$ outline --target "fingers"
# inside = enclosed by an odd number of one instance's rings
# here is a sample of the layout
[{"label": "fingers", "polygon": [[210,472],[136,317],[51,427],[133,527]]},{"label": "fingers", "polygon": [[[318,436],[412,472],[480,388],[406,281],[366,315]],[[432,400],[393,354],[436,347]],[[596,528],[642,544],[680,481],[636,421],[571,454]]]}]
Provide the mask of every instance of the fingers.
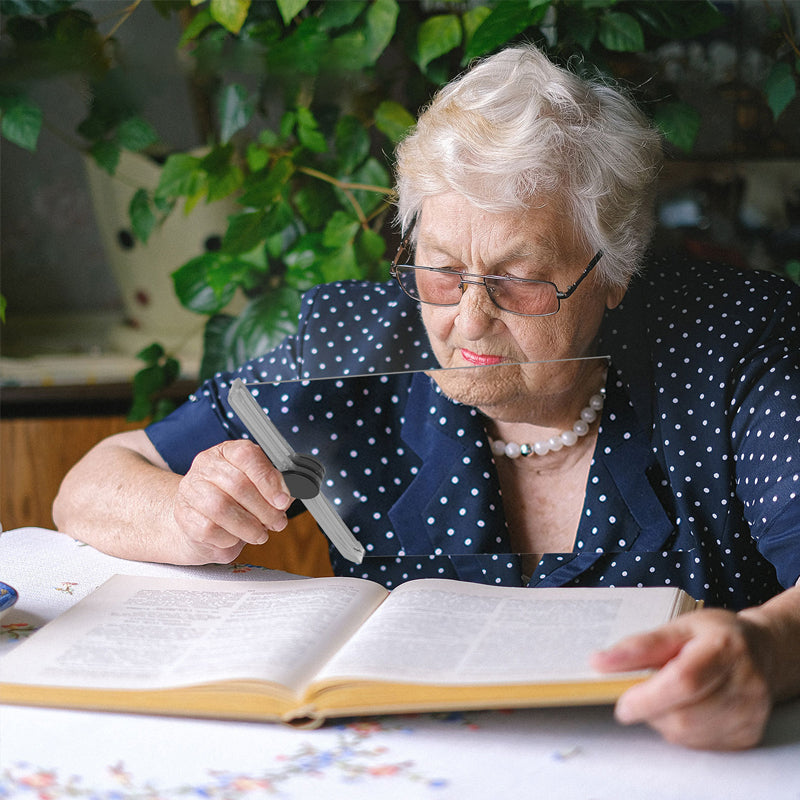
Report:
[{"label": "fingers", "polygon": [[174,504],[174,516],[180,527],[199,547],[210,548],[217,556],[238,555],[245,543],[262,544],[268,540],[270,531],[281,531],[287,524],[286,510],[292,501],[281,475],[269,461],[259,447],[252,442],[242,440],[226,442],[199,454],[188,473],[180,482]]},{"label": "fingers", "polygon": [[615,711],[618,720],[624,724],[644,722],[660,732],[665,739],[685,746],[718,749],[736,749],[753,746],[760,740],[771,708],[771,700],[766,680],[758,665],[748,628],[734,613],[722,611],[705,611],[690,615],[653,632],[628,639],[594,658],[595,667],[604,671],[658,668],[654,676],[630,689],[619,699]]},{"label": "fingers", "polygon": [[657,630],[629,637],[618,642],[605,651],[596,652],[592,657],[592,666],[599,671],[604,672],[626,671],[656,668],[660,667],[679,653],[689,637],[689,633],[678,626],[666,626]]}]

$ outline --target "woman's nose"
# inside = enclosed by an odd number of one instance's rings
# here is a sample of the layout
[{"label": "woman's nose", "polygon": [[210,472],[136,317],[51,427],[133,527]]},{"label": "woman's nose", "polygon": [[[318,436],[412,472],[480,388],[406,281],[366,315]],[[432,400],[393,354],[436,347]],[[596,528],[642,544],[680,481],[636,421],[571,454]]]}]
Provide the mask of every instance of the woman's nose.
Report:
[{"label": "woman's nose", "polygon": [[465,282],[463,294],[457,308],[457,315],[454,323],[463,337],[469,340],[476,340],[485,335],[497,317],[498,308],[491,302],[485,287],[482,282]]}]

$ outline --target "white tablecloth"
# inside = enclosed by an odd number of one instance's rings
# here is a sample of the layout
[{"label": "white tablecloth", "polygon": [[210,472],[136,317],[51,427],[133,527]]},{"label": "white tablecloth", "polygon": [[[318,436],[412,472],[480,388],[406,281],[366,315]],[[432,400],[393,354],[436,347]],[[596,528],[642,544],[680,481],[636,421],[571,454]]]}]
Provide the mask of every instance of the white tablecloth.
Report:
[{"label": "white tablecloth", "polygon": [[[272,724],[224,722],[0,706],[0,798],[121,800],[189,798],[340,798],[514,798],[528,796],[550,799],[738,800],[800,798],[800,702],[776,709],[763,746],[741,753],[694,752],[667,744],[645,727],[618,727],[609,707],[368,718],[331,723],[315,731],[303,731]],[[39,529],[22,529],[0,533],[0,580],[17,587],[21,600],[0,622],[0,656],[114,574],[193,575],[240,580],[289,579],[285,574],[248,566],[185,568],[127,562],[105,556],[62,535]]]}]

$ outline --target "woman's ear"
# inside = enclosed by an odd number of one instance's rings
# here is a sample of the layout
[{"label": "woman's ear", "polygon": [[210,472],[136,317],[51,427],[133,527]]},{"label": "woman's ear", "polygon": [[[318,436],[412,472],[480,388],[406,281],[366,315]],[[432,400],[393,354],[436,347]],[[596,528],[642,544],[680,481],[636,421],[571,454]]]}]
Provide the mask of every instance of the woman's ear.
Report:
[{"label": "woman's ear", "polygon": [[616,308],[622,301],[627,291],[627,284],[623,286],[612,285],[607,288],[606,299],[606,305],[609,310]]}]

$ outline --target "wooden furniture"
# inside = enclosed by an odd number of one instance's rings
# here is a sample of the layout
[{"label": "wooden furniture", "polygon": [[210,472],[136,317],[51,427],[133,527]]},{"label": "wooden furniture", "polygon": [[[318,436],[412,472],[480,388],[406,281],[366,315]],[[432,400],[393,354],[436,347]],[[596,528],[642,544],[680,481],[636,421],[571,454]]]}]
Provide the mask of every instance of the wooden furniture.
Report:
[{"label": "wooden furniture", "polygon": [[[5,530],[29,526],[52,528],[52,504],[64,475],[77,460],[101,439],[118,432],[140,428],[143,424],[128,422],[125,415],[130,387],[41,387],[3,390],[0,426],[0,522]],[[285,530],[274,534],[267,544],[260,546],[247,546],[237,560],[305,575],[318,576],[332,574],[327,549],[327,541],[307,512],[292,519]]]}]

